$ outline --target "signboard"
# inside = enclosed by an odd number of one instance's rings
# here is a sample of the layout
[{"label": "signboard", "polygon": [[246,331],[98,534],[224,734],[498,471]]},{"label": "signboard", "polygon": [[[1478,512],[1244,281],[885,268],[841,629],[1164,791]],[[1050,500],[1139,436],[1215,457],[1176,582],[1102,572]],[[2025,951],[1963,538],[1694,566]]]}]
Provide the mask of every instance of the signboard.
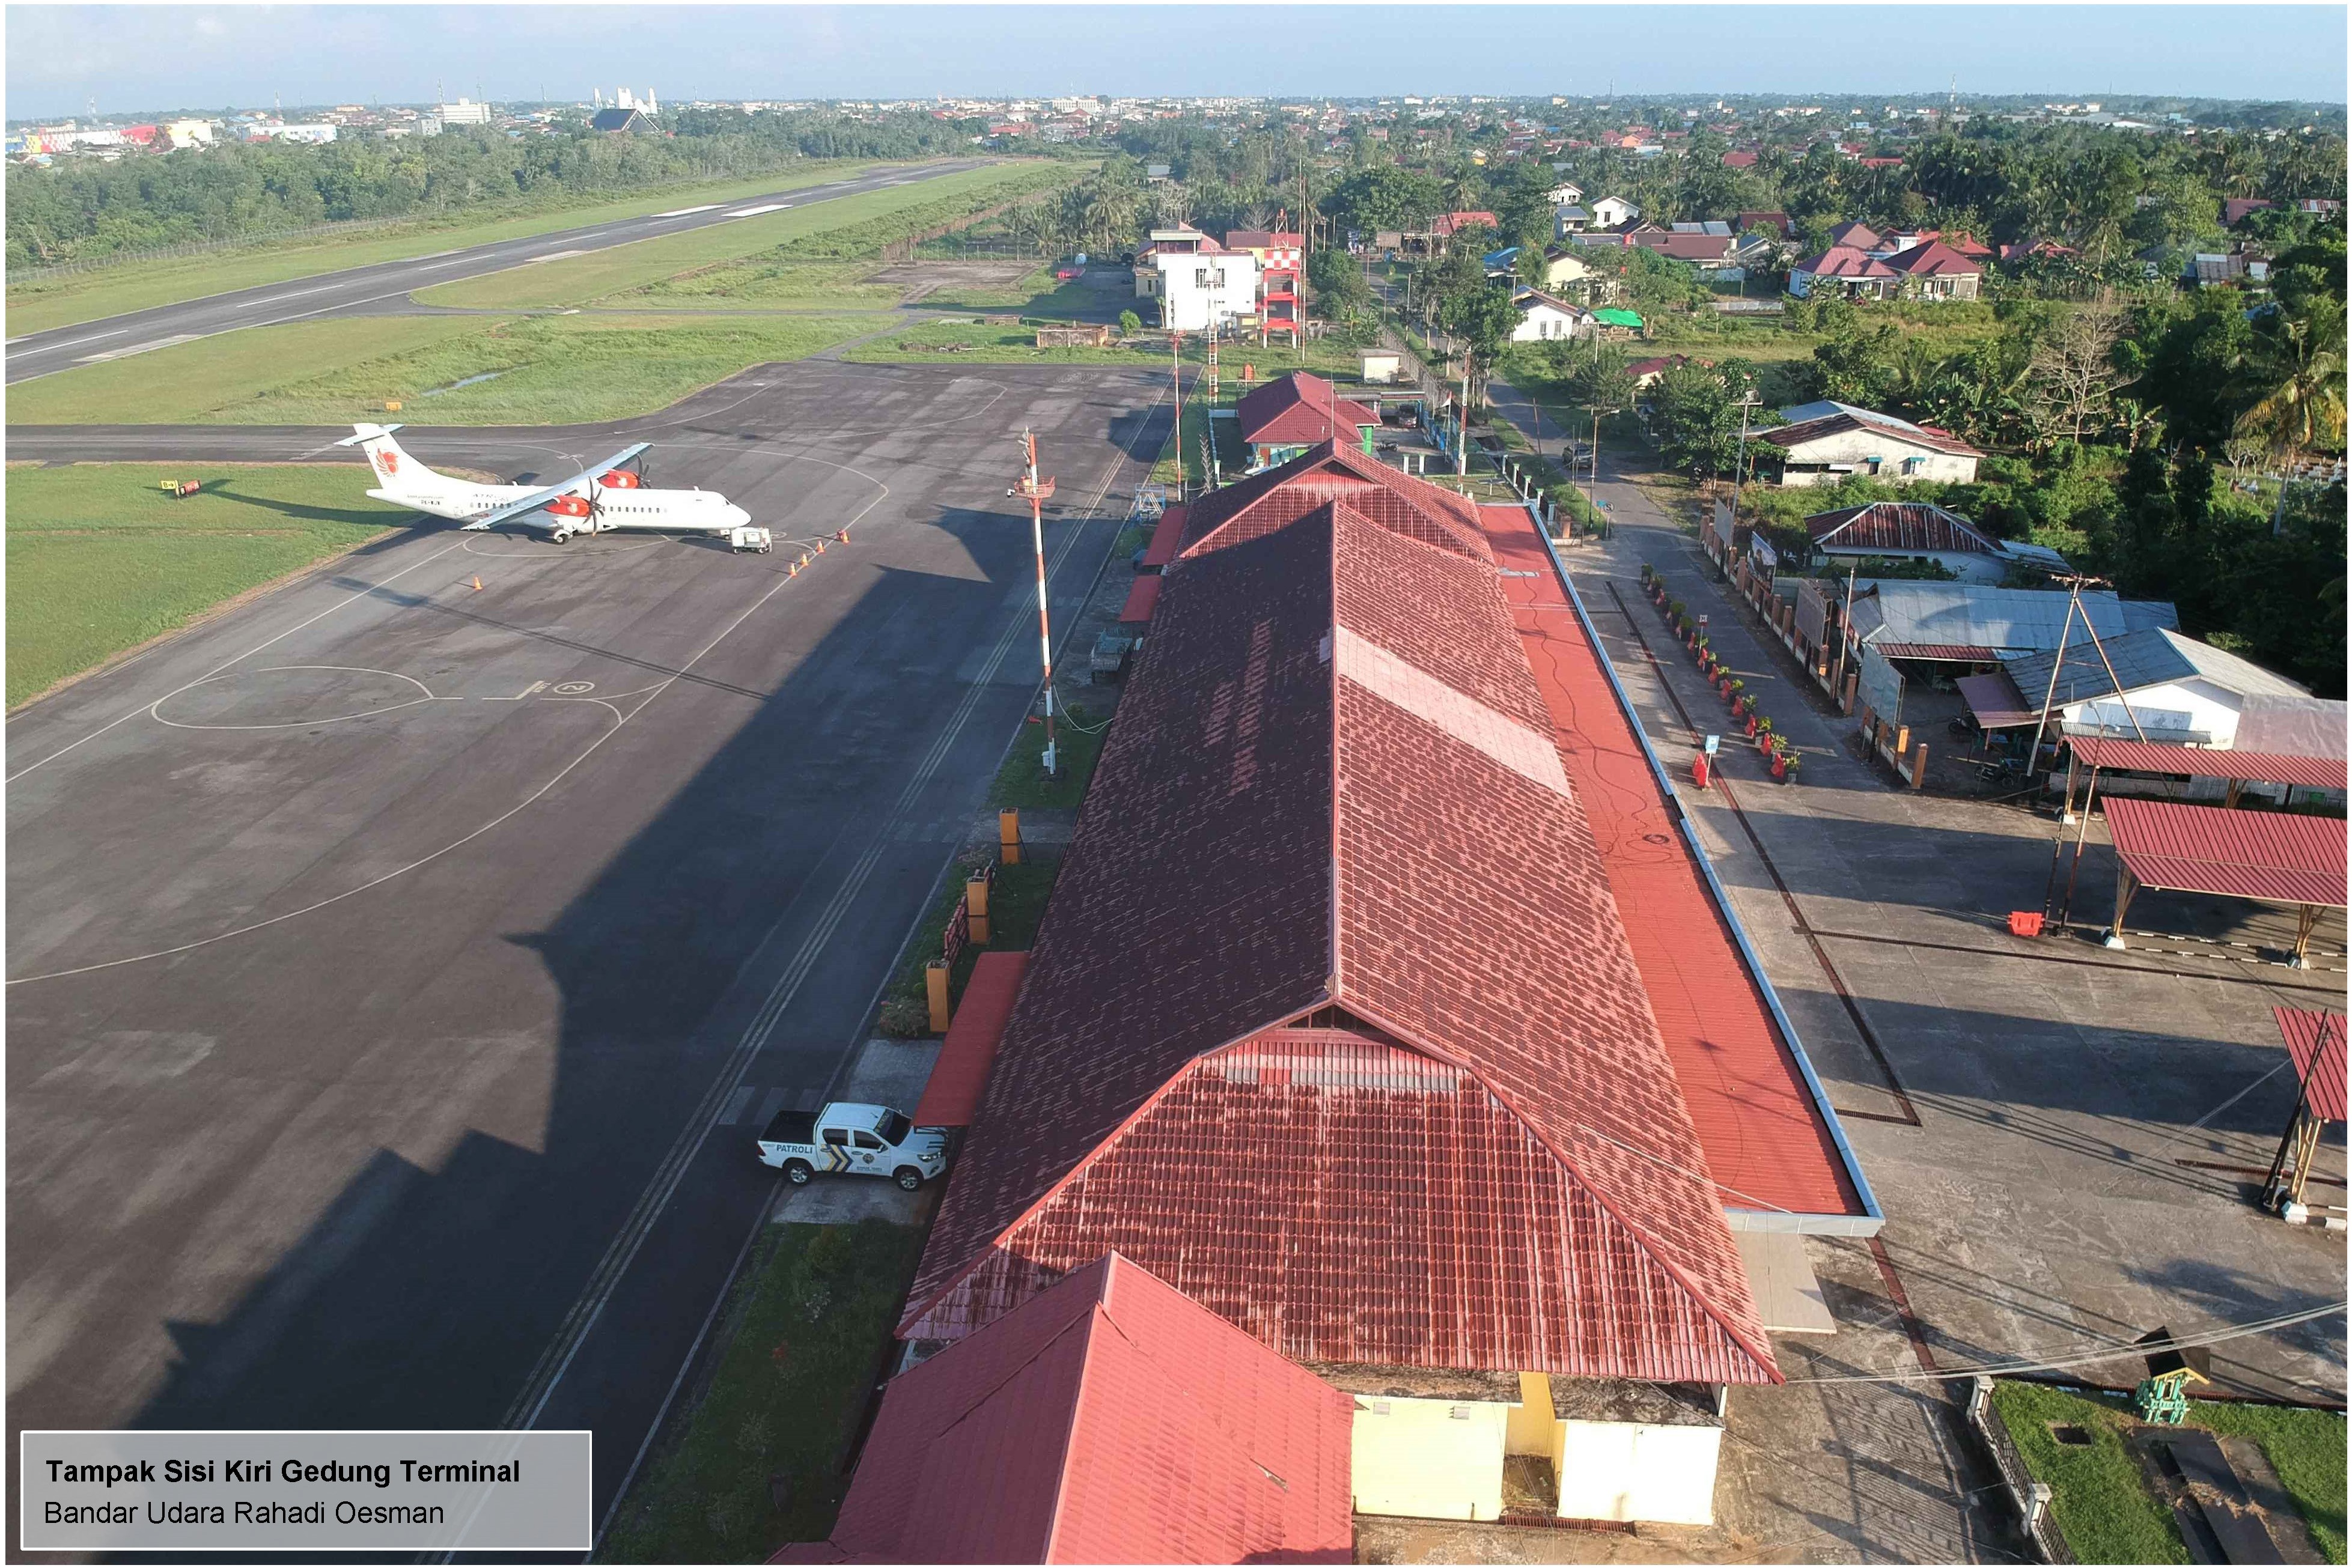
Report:
[{"label": "signboard", "polygon": [[1706,755],[1712,757],[1717,755],[1720,742],[1719,735],[1709,734],[1705,737],[1704,747]]},{"label": "signboard", "polygon": [[1751,560],[1763,570],[1777,570],[1779,560],[1777,550],[1761,532],[1752,532],[1749,540],[1749,553]]},{"label": "signboard", "polygon": [[1817,650],[1825,646],[1827,642],[1827,591],[1822,581],[1816,579],[1801,579],[1798,584],[1795,603],[1795,620],[1798,632],[1809,646]]},{"label": "signboard", "polygon": [[1900,673],[1892,663],[1873,649],[1864,647],[1860,666],[1859,689],[1861,700],[1885,723],[1900,724],[1904,680]]}]

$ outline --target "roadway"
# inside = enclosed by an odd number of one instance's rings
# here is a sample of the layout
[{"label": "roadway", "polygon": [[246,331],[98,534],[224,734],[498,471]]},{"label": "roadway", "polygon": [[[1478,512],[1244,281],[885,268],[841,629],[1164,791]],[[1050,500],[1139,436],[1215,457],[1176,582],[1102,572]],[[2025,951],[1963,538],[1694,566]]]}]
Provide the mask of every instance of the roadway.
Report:
[{"label": "roadway", "polygon": [[[879,990],[1034,695],[1030,530],[1005,495],[1023,424],[1035,424],[1063,498],[1046,517],[1055,602],[1073,609],[1106,562],[1129,496],[1168,431],[1157,373],[1059,367],[900,367],[813,362],[761,367],[646,419],[552,430],[414,430],[403,438],[423,461],[515,473],[618,441],[650,438],[656,481],[721,489],[786,538],[852,529],[806,570],[698,542],[610,536],[558,548],[522,535],[409,528],[31,706],[6,727],[11,1427],[588,1427],[595,1432],[600,1518],[642,1446],[712,1301],[777,1188],[749,1152],[754,1120],[780,1103],[816,1104],[865,1036]],[[11,457],[345,458],[331,430],[16,429]]]},{"label": "roadway", "polygon": [[498,272],[523,264],[573,256],[931,179],[985,166],[989,160],[967,159],[882,169],[835,182],[720,204],[691,203],[666,212],[287,280],[33,333],[6,343],[6,385],[91,362],[112,360],[238,329],[321,318],[411,309],[406,296],[419,288]]}]

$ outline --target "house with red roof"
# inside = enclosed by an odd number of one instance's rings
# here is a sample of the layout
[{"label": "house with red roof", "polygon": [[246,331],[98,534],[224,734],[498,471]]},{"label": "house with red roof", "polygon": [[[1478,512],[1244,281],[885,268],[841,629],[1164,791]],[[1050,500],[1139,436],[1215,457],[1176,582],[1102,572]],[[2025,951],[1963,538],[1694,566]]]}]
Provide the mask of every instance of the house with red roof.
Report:
[{"label": "house with red roof", "polygon": [[1883,265],[1904,279],[1901,291],[1905,296],[1924,299],[1974,299],[1979,296],[1983,274],[1982,265],[1937,238],[1885,257]]},{"label": "house with red roof", "polygon": [[1731,150],[1722,154],[1720,161],[1721,166],[1729,169],[1746,169],[1755,167],[1760,155],[1756,152],[1748,150]]},{"label": "house with red roof", "polygon": [[1902,274],[1854,246],[1840,244],[1791,266],[1787,287],[1790,294],[1799,298],[1809,298],[1818,291],[1840,294],[1851,298],[1887,298],[1899,292]]},{"label": "house with red roof", "polygon": [[1341,398],[1330,382],[1302,371],[1271,381],[1241,397],[1235,410],[1243,440],[1251,448],[1253,472],[1289,461],[1311,445],[1334,439],[1369,451],[1381,419],[1375,408]]},{"label": "house with red roof", "polygon": [[1019,1307],[889,1382],[829,1542],[784,1549],[776,1562],[912,1563],[1346,1563],[1352,1561],[1351,1398],[1114,1251],[1070,1273]]},{"label": "house with red roof", "polygon": [[[1183,507],[1146,654],[1130,678],[897,1333],[915,1343],[974,1342],[1113,1251],[1352,1399],[1351,1489],[1359,1511],[1492,1520],[1507,1454],[1540,1455],[1560,1476],[1612,1475],[1605,1517],[1708,1521],[1725,1385],[1780,1379],[1730,1211],[1749,1200],[1709,1174],[1720,1155],[1743,1193],[1778,1178],[1744,1168],[1759,1147],[1820,1170],[1819,1197],[1787,1190],[1762,1229],[1873,1234],[1878,1219],[1824,1105],[1796,1090],[1767,1135],[1753,1082],[1696,1118],[1558,733],[1508,604],[1488,522],[1470,500],[1330,442]],[[1622,1465],[1638,1433],[1657,1432],[1654,1464]]]}]

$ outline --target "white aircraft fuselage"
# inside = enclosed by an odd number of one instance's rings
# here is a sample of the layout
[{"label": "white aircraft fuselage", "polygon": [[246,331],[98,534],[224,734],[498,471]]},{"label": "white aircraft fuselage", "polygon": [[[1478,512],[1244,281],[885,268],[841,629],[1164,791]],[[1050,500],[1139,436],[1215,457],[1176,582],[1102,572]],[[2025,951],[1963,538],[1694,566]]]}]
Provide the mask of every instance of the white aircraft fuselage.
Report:
[{"label": "white aircraft fuselage", "polygon": [[[560,542],[572,536],[625,530],[735,536],[751,526],[750,514],[713,491],[646,488],[635,474],[618,469],[600,473],[593,468],[555,489],[530,485],[487,485],[438,473],[406,454],[385,427],[362,424],[348,444],[362,445],[380,486],[366,492],[369,497],[478,528],[508,519],[546,534]],[[542,498],[541,506],[517,509],[534,496]]]}]

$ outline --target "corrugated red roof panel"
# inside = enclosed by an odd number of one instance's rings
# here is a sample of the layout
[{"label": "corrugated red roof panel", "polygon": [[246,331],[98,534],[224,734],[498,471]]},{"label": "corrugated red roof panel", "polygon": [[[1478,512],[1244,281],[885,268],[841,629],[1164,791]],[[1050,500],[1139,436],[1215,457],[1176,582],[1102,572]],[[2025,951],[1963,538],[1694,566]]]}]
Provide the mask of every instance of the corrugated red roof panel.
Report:
[{"label": "corrugated red roof panel", "polygon": [[1135,578],[1119,616],[1121,624],[1148,622],[1153,618],[1164,579],[1160,574],[1143,574]]},{"label": "corrugated red roof panel", "polygon": [[830,1542],[850,1561],[907,1563],[1149,1563],[1350,1562],[1351,1400],[1124,1258],[1113,1255],[1088,1263],[1017,1309],[896,1379],[888,1387]]},{"label": "corrugated red roof panel", "polygon": [[1482,507],[1499,567],[1521,574],[1500,579],[1568,771],[1582,800],[1648,999],[1726,1207],[1859,1218],[1868,1213],[1843,1164],[1830,1128],[1680,835],[1636,734],[1613,696],[1599,651],[1591,646],[1524,507]]},{"label": "corrugated red roof panel", "polygon": [[1782,448],[1791,448],[1829,435],[1858,432],[1955,455],[1981,457],[1982,454],[1965,442],[1945,432],[1887,418],[1864,419],[1852,413],[1841,412],[1798,423],[1776,427],[1759,433],[1757,439]]},{"label": "corrugated red roof panel", "polygon": [[2139,742],[2116,738],[2081,737],[2069,741],[2074,754],[2085,766],[2344,790],[2347,786],[2347,759]]},{"label": "corrugated red roof panel", "polygon": [[1961,517],[1940,507],[1924,503],[1879,501],[1811,516],[1802,520],[1812,543],[1824,549],[1999,554],[2000,549]]},{"label": "corrugated red roof panel", "polygon": [[2339,1122],[2347,1120],[2347,1019],[2345,1014],[2274,1006],[2274,1017],[2286,1044],[2308,1110],[2322,1120]]},{"label": "corrugated red roof panel", "polygon": [[1349,439],[1353,432],[1381,423],[1378,413],[1368,407],[1339,397],[1330,382],[1301,371],[1273,380],[1239,399],[1235,411],[1243,440],[1249,444],[1284,445]]},{"label": "corrugated red roof panel", "polygon": [[[1591,841],[1501,602],[1483,531],[1473,547],[1417,510],[1415,483],[1374,465],[1355,476],[1402,508],[1386,520],[1328,501],[1282,525],[1255,526],[1281,511],[1264,492],[1177,560],[1149,661],[1127,695],[1079,824],[966,1156],[942,1207],[901,1333],[963,1333],[1073,1265],[1087,1245],[1117,1245],[1235,1321],[1320,1335],[1341,1311],[1370,1324],[1418,1322],[1431,1291],[1483,1317],[1449,1344],[1537,1347],[1558,1363],[1509,1358],[1475,1364],[1523,1371],[1686,1366],[1695,1353],[1668,1335],[1636,1338],[1603,1298],[1486,1292],[1466,1285],[1512,1238],[1558,1231],[1541,1197],[1565,1176],[1639,1253],[1646,1290],[1675,1294],[1713,1324],[1716,1380],[1773,1377],[1746,1281]],[[1392,1267],[1357,1249],[1361,1206],[1301,1207],[1280,1183],[1232,1183],[1243,1166],[1337,1154],[1270,1147],[1247,1121],[1197,1124],[1160,1107],[1186,1098],[1200,1057],[1335,1005],[1388,1043],[1466,1071],[1543,1155],[1527,1173],[1423,1217],[1433,1241],[1425,1271]],[[1271,1260],[1271,1277],[1190,1271],[1255,1203],[1287,1229],[1293,1249],[1358,1259],[1338,1274]],[[1433,1132],[1381,1152],[1437,1186],[1452,1145]],[[1435,1345],[1398,1330],[1388,1359],[1431,1365]],[[1336,455],[1327,447],[1297,473],[1319,485]],[[1348,1360],[1353,1341],[1312,1354]]]},{"label": "corrugated red roof panel", "polygon": [[918,1126],[968,1126],[985,1085],[1027,963],[1027,952],[993,950],[978,956],[913,1118]]},{"label": "corrugated red roof panel", "polygon": [[2347,836],[2343,821],[2281,813],[2222,809],[2126,797],[2109,799],[2105,810],[2116,851],[2136,879],[2144,886],[2265,901],[2341,908],[2347,904]]}]

